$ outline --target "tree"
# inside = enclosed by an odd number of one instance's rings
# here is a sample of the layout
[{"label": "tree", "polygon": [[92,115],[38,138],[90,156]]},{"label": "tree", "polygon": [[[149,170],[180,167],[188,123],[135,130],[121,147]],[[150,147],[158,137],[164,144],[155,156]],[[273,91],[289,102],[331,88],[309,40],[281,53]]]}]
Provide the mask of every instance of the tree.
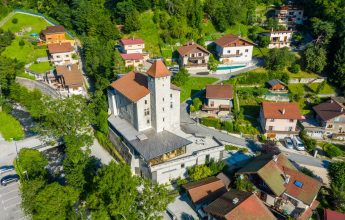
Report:
[{"label": "tree", "polygon": [[19,175],[24,176],[23,172],[27,173],[29,179],[45,179],[47,172],[46,168],[45,168],[48,164],[48,162],[46,158],[44,158],[43,154],[37,150],[28,148],[24,148],[19,151],[18,158],[17,163],[18,161],[17,167],[17,171],[21,174]]},{"label": "tree", "polygon": [[300,65],[298,64],[294,64],[289,67],[289,71],[293,73],[297,73],[300,72]]},{"label": "tree", "polygon": [[291,52],[290,52],[288,48],[284,47],[285,48],[278,49],[276,48],[269,50],[268,54],[265,57],[265,66],[271,70],[282,70],[286,67],[291,65],[295,60],[295,55]]},{"label": "tree", "polygon": [[13,18],[12,21],[13,24],[17,24],[18,23],[18,19],[17,18]]},{"label": "tree", "polygon": [[277,29],[279,29],[279,25],[278,20],[273,18],[269,18],[267,21],[267,29],[279,30]]},{"label": "tree", "polygon": [[331,77],[330,77],[332,81],[338,84],[341,88],[345,89],[345,37],[342,41],[340,48],[337,51],[335,55],[333,65],[334,71],[331,71]]},{"label": "tree", "polygon": [[64,99],[46,100],[45,104],[46,108],[44,114],[45,115],[44,120],[39,125],[38,130],[43,136],[44,134],[46,140],[57,140],[61,138],[69,137],[73,137],[77,139],[82,146],[91,144],[91,137],[90,135],[92,131],[90,126],[91,122],[91,110],[87,103],[84,97],[75,95]]},{"label": "tree", "polygon": [[326,50],[322,47],[319,46],[315,44],[311,44],[309,45],[308,45],[303,54],[306,67],[307,70],[320,74],[324,69],[327,63],[327,61]]},{"label": "tree", "polygon": [[235,188],[238,190],[250,192],[253,192],[255,189],[255,187],[253,183],[251,182],[250,181],[247,176],[241,175],[239,177],[238,175],[235,181]]},{"label": "tree", "polygon": [[117,164],[112,162],[108,165],[103,167],[98,171],[98,175],[94,177],[93,183],[94,187],[87,200],[88,201],[88,205],[92,213],[99,215],[101,214],[107,218],[124,219],[134,219],[137,214],[135,205],[138,194],[137,188],[139,183],[137,178],[134,176],[132,176],[129,166],[122,164]]},{"label": "tree", "polygon": [[2,91],[5,95],[8,94],[10,86],[14,83],[15,78],[19,73],[23,71],[23,64],[18,62],[16,59],[12,59],[5,57],[0,56],[0,86]]},{"label": "tree", "polygon": [[188,169],[188,174],[192,181],[196,181],[210,176],[212,175],[212,173],[209,167],[205,164],[201,165],[196,165]]},{"label": "tree", "polygon": [[125,65],[124,61],[121,56],[119,51],[117,50],[115,50],[114,55],[114,75],[121,74],[125,73]]},{"label": "tree", "polygon": [[219,64],[219,61],[216,59],[215,58],[213,54],[211,54],[209,58],[208,65],[208,69],[210,69],[212,71],[216,71]]},{"label": "tree", "polygon": [[142,179],[141,184],[142,190],[139,190],[137,199],[138,213],[140,219],[144,219],[157,220],[162,218],[162,214],[166,209],[169,203],[173,202],[174,198],[169,192],[164,185],[161,185],[153,183],[149,180],[145,179]]},{"label": "tree", "polygon": [[315,43],[318,45],[327,45],[333,36],[335,32],[335,28],[333,23],[326,21],[321,20],[318,18],[312,18],[311,20],[314,37],[316,38]]},{"label": "tree", "polygon": [[188,81],[190,75],[186,69],[185,68],[181,68],[183,69],[180,69],[178,73],[177,72],[175,76],[173,76],[172,83],[178,86],[183,86],[186,82],[187,81]]},{"label": "tree", "polygon": [[22,47],[26,44],[25,43],[23,39],[22,38],[19,42],[19,46]]},{"label": "tree", "polygon": [[201,98],[196,97],[198,98],[194,98],[192,101],[195,111],[201,110],[200,109],[202,105],[202,103],[200,99]]},{"label": "tree", "polygon": [[45,186],[46,185],[46,181],[41,179],[30,179],[30,181],[21,181],[20,189],[21,193],[21,200],[22,198],[21,206],[27,216],[29,216],[33,214],[35,209],[35,204],[34,202],[37,195]]},{"label": "tree", "polygon": [[345,211],[345,161],[336,161],[338,162],[333,162],[329,165],[328,169],[328,173],[331,181],[331,191],[332,201],[337,210],[343,212]]},{"label": "tree", "polygon": [[280,153],[281,152],[279,148],[277,147],[276,142],[275,142],[271,140],[267,140],[263,145],[262,143],[262,152],[265,153],[271,153],[276,155]]},{"label": "tree", "polygon": [[48,185],[38,193],[36,197],[33,201],[34,207],[33,215],[33,219],[57,219],[55,220],[64,219],[72,219],[76,214],[74,207],[75,204],[78,200],[78,193],[72,188],[68,186],[62,186],[57,183],[53,183]]},{"label": "tree", "polygon": [[126,15],[124,26],[124,29],[123,29],[125,33],[128,33],[139,30],[140,28],[139,12],[136,10],[133,11],[133,12]]},{"label": "tree", "polygon": [[267,36],[259,36],[258,39],[258,46],[262,48],[264,48],[268,47],[268,46],[270,43],[270,38]]}]

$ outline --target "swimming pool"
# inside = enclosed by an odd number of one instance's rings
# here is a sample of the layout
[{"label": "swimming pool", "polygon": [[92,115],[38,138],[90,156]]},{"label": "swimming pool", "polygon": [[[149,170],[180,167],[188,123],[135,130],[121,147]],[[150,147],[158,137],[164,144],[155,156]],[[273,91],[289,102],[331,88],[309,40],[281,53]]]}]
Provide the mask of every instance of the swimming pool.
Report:
[{"label": "swimming pool", "polygon": [[247,65],[239,65],[235,66],[219,66],[218,65],[217,70],[225,70],[236,69],[245,67]]}]

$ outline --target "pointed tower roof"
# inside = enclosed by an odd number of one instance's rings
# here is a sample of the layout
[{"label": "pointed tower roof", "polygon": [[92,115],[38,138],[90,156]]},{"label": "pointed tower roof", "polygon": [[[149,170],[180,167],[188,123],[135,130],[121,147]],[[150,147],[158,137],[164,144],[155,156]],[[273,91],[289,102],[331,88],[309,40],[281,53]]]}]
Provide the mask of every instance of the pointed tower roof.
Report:
[{"label": "pointed tower roof", "polygon": [[171,74],[169,70],[168,70],[162,60],[156,60],[152,65],[148,71],[147,70],[147,75],[152,76],[150,77],[156,78],[168,76],[172,75]]}]

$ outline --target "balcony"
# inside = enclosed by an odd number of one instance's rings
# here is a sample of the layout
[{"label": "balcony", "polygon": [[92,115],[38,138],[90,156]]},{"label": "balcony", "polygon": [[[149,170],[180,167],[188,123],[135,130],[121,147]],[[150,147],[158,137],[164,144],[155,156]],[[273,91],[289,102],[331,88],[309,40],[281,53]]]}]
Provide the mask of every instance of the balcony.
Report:
[{"label": "balcony", "polygon": [[159,157],[153,159],[149,161],[149,165],[152,166],[163,163],[169,160],[184,154],[186,153],[186,148],[184,145],[184,147],[177,149],[173,151],[167,153]]},{"label": "balcony", "polygon": [[244,54],[243,53],[240,53],[236,54],[224,54],[220,56],[223,58],[227,58],[240,57]]}]

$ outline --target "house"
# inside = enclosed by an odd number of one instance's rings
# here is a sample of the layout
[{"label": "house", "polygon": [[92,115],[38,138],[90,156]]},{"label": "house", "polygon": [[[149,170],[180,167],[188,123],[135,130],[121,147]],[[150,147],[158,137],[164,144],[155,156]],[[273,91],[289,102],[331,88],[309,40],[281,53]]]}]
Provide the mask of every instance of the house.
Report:
[{"label": "house", "polygon": [[81,72],[78,65],[76,64],[68,64],[70,65],[62,66],[56,66],[56,74],[62,86],[62,92],[64,91],[69,95],[85,95],[84,82],[84,80]]},{"label": "house", "polygon": [[233,90],[232,85],[207,85],[206,88],[206,102],[203,106],[201,110],[206,111],[209,113],[218,113],[222,111],[230,112],[232,105],[233,94]]},{"label": "house", "polygon": [[215,41],[216,47],[216,54],[219,59],[219,61],[225,64],[240,63],[250,63],[252,60],[253,47],[255,44],[242,38],[241,37],[229,34],[222,37]]},{"label": "house", "polygon": [[318,123],[319,127],[321,127],[324,132],[325,135],[330,135],[334,136],[345,137],[345,98],[341,97],[334,97],[329,100],[313,107],[313,109],[315,113],[315,118]]},{"label": "house", "polygon": [[319,203],[316,198],[322,185],[319,181],[302,173],[287,159],[283,153],[277,155],[271,154],[265,154],[258,156],[253,159],[236,173],[239,178],[246,179],[254,184],[257,189],[257,193],[260,199],[263,200],[266,205],[285,216],[285,217],[290,216],[299,220],[306,220],[311,217],[313,210],[315,210]]},{"label": "house", "polygon": [[273,80],[269,80],[267,83],[269,87],[269,90],[272,92],[287,92],[287,85],[283,82],[277,79],[271,79]]},{"label": "house", "polygon": [[295,27],[295,25],[299,25],[303,24],[303,14],[304,10],[302,7],[293,5],[283,5],[281,6],[276,8],[275,11],[275,17],[278,21],[278,24],[284,26],[288,28],[293,27]]},{"label": "house", "polygon": [[261,106],[260,113],[260,121],[261,127],[263,131],[268,138],[276,139],[283,138],[287,136],[296,135],[300,132],[297,127],[297,121],[303,119],[303,117],[300,112],[299,108],[298,103],[276,102],[263,102]]},{"label": "house", "polygon": [[120,49],[121,53],[128,54],[142,54],[145,47],[144,40],[140,38],[130,38],[126,39],[121,39],[120,42]]},{"label": "house", "polygon": [[197,181],[185,184],[183,187],[186,191],[195,209],[198,210],[202,208],[204,206],[212,202],[226,192],[227,192],[226,186],[222,180],[214,176],[212,176],[207,178]]},{"label": "house", "polygon": [[204,208],[204,210],[208,216],[207,220],[217,220],[215,219],[224,220],[275,220],[277,219],[272,213],[258,197],[254,194],[250,192],[246,192],[232,189],[225,193],[218,198],[213,202]]},{"label": "house", "polygon": [[111,114],[108,119],[109,129],[110,134],[109,138],[131,167],[133,173],[150,179],[159,183],[166,183],[179,177],[184,178],[188,167],[198,164],[203,164],[212,159],[216,161],[222,159],[224,149],[224,145],[214,138],[208,137],[196,136],[184,133],[180,128],[180,89],[171,84],[171,74],[161,60],[156,60],[146,73],[130,72],[113,82],[110,86],[108,93],[109,110]]},{"label": "house", "polygon": [[55,25],[57,26],[49,26],[45,28],[47,29],[42,30],[41,34],[40,36],[42,40],[46,42],[46,44],[57,43],[63,42],[66,41],[65,33],[66,33],[64,26],[60,25]]},{"label": "house", "polygon": [[345,214],[335,211],[328,209],[324,209],[324,215],[323,220],[345,220]]},{"label": "house", "polygon": [[184,67],[187,69],[203,69],[207,70],[207,66],[210,54],[208,50],[201,46],[193,42],[188,42],[187,44],[177,49],[179,56],[178,62],[181,68]]},{"label": "house", "polygon": [[71,43],[67,42],[62,43],[60,42],[61,43],[56,43],[48,44],[49,58],[52,63],[54,63],[54,65],[62,65],[73,64],[78,62],[78,60],[72,58],[75,53],[75,50]]},{"label": "house", "polygon": [[125,63],[125,67],[133,66],[134,67],[138,67],[139,65],[143,65],[144,63],[144,58],[142,54],[138,53],[132,53],[130,54],[120,54]]},{"label": "house", "polygon": [[272,30],[272,31],[264,33],[264,35],[268,36],[270,40],[270,42],[268,46],[269,49],[276,48],[290,47],[290,43],[291,45],[293,31],[289,30],[282,30],[280,31],[276,30]]}]

